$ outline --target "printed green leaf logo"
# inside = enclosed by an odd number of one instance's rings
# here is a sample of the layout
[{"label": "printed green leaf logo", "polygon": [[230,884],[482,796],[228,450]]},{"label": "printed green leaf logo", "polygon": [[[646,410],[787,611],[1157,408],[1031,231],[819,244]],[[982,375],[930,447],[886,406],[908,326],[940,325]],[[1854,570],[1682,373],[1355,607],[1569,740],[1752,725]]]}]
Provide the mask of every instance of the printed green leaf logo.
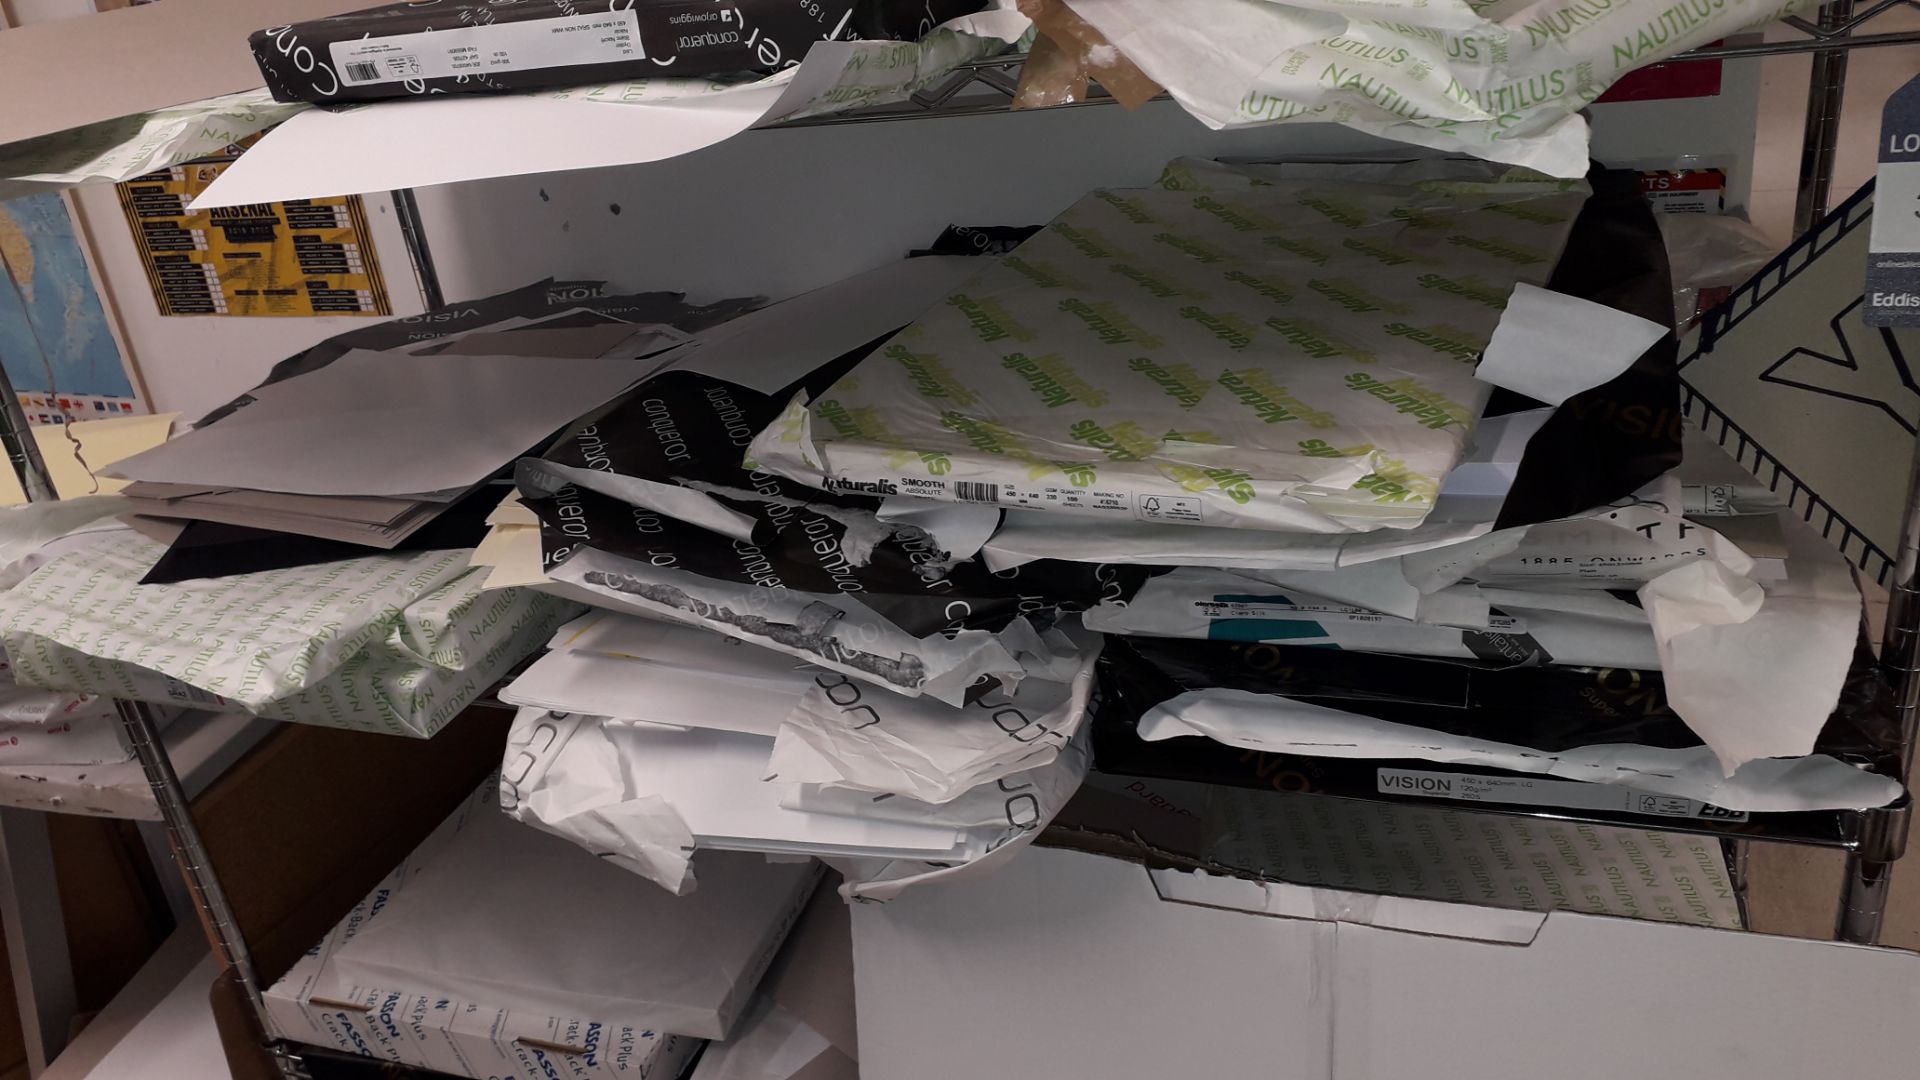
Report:
[{"label": "printed green leaf logo", "polygon": [[1400,322],[1392,322],[1382,328],[1388,334],[1425,347],[1435,352],[1470,361],[1476,358],[1485,345],[1485,335],[1444,324],[1425,327],[1416,327]]},{"label": "printed green leaf logo", "polygon": [[1059,302],[1058,309],[1080,319],[1105,345],[1137,344],[1150,348],[1160,348],[1165,343],[1157,336],[1141,329],[1111,303],[1104,301],[1091,303],[1075,298]]},{"label": "printed green leaf logo", "polygon": [[976,299],[962,293],[950,296],[946,302],[960,312],[983,341],[989,343],[1010,338],[1022,342],[1033,341],[1035,334],[1006,312],[998,302],[988,298]]},{"label": "printed green leaf logo", "polygon": [[1307,281],[1308,288],[1350,312],[1357,314],[1365,314],[1383,311],[1396,314],[1405,314],[1411,310],[1406,305],[1383,298],[1348,279],[1341,278],[1317,279]]},{"label": "printed green leaf logo", "polygon": [[1278,230],[1281,226],[1269,218],[1248,208],[1214,199],[1209,196],[1203,195],[1195,198],[1192,205],[1226,224],[1237,232],[1272,231]]},{"label": "printed green leaf logo", "polygon": [[1263,238],[1263,243],[1301,258],[1318,266],[1325,266],[1332,258],[1331,252],[1306,240],[1285,235],[1273,235]]},{"label": "printed green leaf logo", "polygon": [[1181,297],[1189,297],[1205,299],[1207,294],[1172,284],[1146,271],[1127,263],[1116,263],[1109,267],[1110,271],[1135,283],[1151,295],[1161,299],[1171,299]]},{"label": "printed green leaf logo", "polygon": [[1196,306],[1188,305],[1179,309],[1178,314],[1184,319],[1195,323],[1207,329],[1215,338],[1228,344],[1234,350],[1242,350],[1252,343],[1257,328],[1231,313],[1215,315]]},{"label": "printed green leaf logo", "polygon": [[1419,275],[1416,280],[1420,287],[1459,296],[1496,309],[1504,309],[1510,292],[1510,286],[1507,290],[1476,275],[1469,274],[1454,278],[1432,273]]},{"label": "printed green leaf logo", "polygon": [[[1187,409],[1200,404],[1211,385],[1190,366],[1182,363],[1159,364],[1147,357],[1135,357],[1126,362],[1128,369],[1144,376]],[[1181,436],[1169,435],[1169,439]]]},{"label": "printed green leaf logo", "polygon": [[1155,242],[1160,243],[1180,251],[1200,262],[1209,264],[1232,260],[1230,256],[1220,249],[1195,239],[1170,233],[1163,232],[1155,234],[1152,238]]},{"label": "printed green leaf logo", "polygon": [[1077,227],[1064,221],[1056,221],[1051,224],[1050,228],[1082,254],[1090,258],[1103,259],[1112,257],[1118,250],[1097,230],[1090,227]]},{"label": "printed green leaf logo", "polygon": [[1079,283],[1072,277],[1046,262],[1017,254],[1009,254],[1001,257],[1001,265],[1020,274],[1039,288],[1047,289],[1060,288],[1080,288]]},{"label": "printed green leaf logo", "polygon": [[1110,400],[1107,393],[1090,385],[1067,365],[1063,358],[1054,353],[1033,358],[1018,352],[1008,354],[1002,358],[1001,366],[1021,376],[1046,407],[1051,409],[1076,402],[1095,408],[1104,407]]},{"label": "printed green leaf logo", "polygon": [[1070,437],[1100,452],[1112,460],[1125,462],[1140,461],[1150,457],[1160,445],[1160,440],[1147,435],[1132,421],[1120,421],[1107,428],[1092,420],[1079,420],[1067,430]]},{"label": "printed green leaf logo", "polygon": [[1293,395],[1288,389],[1273,382],[1270,373],[1258,368],[1222,372],[1217,381],[1237,400],[1251,409],[1267,424],[1299,420],[1316,429],[1339,427],[1338,419],[1328,412],[1314,408]]},{"label": "printed green leaf logo", "polygon": [[1462,235],[1450,235],[1446,240],[1447,244],[1479,251],[1521,266],[1528,266],[1544,263],[1547,259],[1546,255],[1534,249],[1510,242],[1486,237]]},{"label": "printed green leaf logo", "polygon": [[1110,190],[1098,190],[1093,193],[1094,197],[1111,205],[1132,223],[1139,225],[1154,224],[1158,222],[1137,199],[1124,197]]},{"label": "printed green leaf logo", "polygon": [[925,397],[949,400],[960,406],[971,406],[978,401],[977,395],[960,383],[947,369],[942,359],[935,354],[926,352],[915,353],[897,342],[886,347],[882,354],[898,364],[907,372],[909,380],[918,392]]},{"label": "printed green leaf logo", "polygon": [[1411,376],[1385,382],[1364,373],[1357,372],[1344,377],[1349,389],[1362,392],[1378,398],[1426,428],[1437,430],[1453,426],[1469,426],[1475,410],[1446,398],[1443,393],[1424,384]]}]

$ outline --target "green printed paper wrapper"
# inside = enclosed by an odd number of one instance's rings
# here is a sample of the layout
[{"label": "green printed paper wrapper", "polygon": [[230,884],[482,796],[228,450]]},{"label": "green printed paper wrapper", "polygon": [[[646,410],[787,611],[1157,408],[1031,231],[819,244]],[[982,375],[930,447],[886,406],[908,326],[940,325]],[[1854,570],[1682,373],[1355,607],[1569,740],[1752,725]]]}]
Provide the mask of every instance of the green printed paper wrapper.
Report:
[{"label": "green printed paper wrapper", "polygon": [[272,719],[422,738],[432,736],[581,608],[577,605],[525,589],[481,591],[484,575],[467,569],[468,550],[373,556],[314,566],[155,586],[136,584],[165,548],[134,533],[113,533],[50,561],[0,599],[0,634],[20,683],[163,703],[228,708]]},{"label": "green printed paper wrapper", "polygon": [[1458,461],[1491,389],[1473,374],[1516,282],[1544,285],[1588,192],[1583,184],[1474,182],[1409,186],[1319,181],[1244,182],[1239,190],[1114,190],[1094,192],[905,329],[809,404],[797,400],[751,446],[758,466],[829,490],[988,503],[1115,519],[1325,533],[1413,527],[1426,516],[1442,481]]}]

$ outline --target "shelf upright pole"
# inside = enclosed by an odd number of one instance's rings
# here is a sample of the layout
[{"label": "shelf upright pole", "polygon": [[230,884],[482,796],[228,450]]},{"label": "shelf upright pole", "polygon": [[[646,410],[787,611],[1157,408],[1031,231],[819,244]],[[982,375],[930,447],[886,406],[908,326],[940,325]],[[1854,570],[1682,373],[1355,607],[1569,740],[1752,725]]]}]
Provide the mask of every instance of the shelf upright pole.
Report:
[{"label": "shelf upright pole", "polygon": [[[1918,439],[1909,474],[1900,540],[1889,584],[1889,604],[1881,645],[1880,662],[1894,688],[1894,711],[1898,734],[1898,778],[1904,785],[1912,782],[1917,729],[1920,725],[1920,443]],[[1870,944],[1878,940],[1888,901],[1893,865],[1905,850],[1911,813],[1910,794],[1893,806],[1864,812],[1856,845],[1848,854],[1842,898],[1836,922],[1837,940]]]},{"label": "shelf upright pole", "polygon": [[[1808,231],[1827,211],[1850,51],[1842,44],[1813,53],[1793,232],[1796,237]],[[1823,40],[1845,41],[1850,32],[1855,0],[1829,0],[1819,11],[1818,26]]]}]

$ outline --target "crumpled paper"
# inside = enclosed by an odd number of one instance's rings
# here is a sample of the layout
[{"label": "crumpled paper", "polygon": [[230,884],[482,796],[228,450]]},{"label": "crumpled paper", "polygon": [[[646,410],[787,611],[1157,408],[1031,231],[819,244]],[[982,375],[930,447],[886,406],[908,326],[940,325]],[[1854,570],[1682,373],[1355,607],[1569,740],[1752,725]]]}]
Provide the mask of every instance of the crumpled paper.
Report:
[{"label": "crumpled paper", "polygon": [[1730,775],[1754,760],[1808,755],[1837,704],[1852,660],[1861,614],[1861,598],[1845,560],[1792,514],[1782,513],[1788,545],[1787,579],[1762,586],[1710,563],[1678,567],[1640,587],[1638,594],[1654,630],[1670,705],[1717,755],[1721,767]]},{"label": "crumpled paper", "polygon": [[1012,691],[995,686],[959,707],[882,693],[840,676],[819,679],[781,724],[768,765],[768,779],[902,796],[935,804],[951,803],[984,784],[1048,764],[1073,737],[1084,719],[1100,644],[1099,635],[1055,629],[1039,636],[1023,620],[1013,641],[1025,672]]},{"label": "crumpled paper", "polygon": [[1214,129],[1291,122],[1332,122],[1395,140],[1530,167],[1561,177],[1583,176],[1588,166],[1588,126],[1578,113],[1625,73],[1813,5],[1813,0],[1706,0],[1571,0],[1555,4],[1527,0],[1383,0],[1358,5],[1312,0],[1068,0],[1069,5],[1187,110]]},{"label": "crumpled paper", "polygon": [[1064,747],[1051,765],[1036,771],[1029,790],[1025,773],[995,783],[995,795],[1002,797],[1008,818],[986,855],[953,866],[903,860],[862,860],[859,865],[841,867],[845,880],[839,892],[850,901],[883,902],[897,897],[908,888],[935,882],[951,882],[994,873],[1026,848],[1053,820],[1085,779],[1092,758],[1085,731]]}]

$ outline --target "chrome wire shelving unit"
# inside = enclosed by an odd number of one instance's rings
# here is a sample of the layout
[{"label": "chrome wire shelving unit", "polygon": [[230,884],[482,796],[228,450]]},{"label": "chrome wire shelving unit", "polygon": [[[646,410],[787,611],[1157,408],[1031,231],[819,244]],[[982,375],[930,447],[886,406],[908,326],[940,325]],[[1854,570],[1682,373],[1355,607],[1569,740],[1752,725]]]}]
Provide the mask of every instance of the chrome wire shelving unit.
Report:
[{"label": "chrome wire shelving unit", "polygon": [[[1714,835],[1730,842],[1736,884],[1743,874],[1745,843],[1759,841],[1818,845],[1847,851],[1847,868],[1835,937],[1848,942],[1874,942],[1880,934],[1894,865],[1906,849],[1912,799],[1904,797],[1894,805],[1873,810],[1824,814],[1755,815],[1755,820],[1740,824],[1549,811],[1475,803],[1473,810]],[[1855,0],[1830,0],[1811,18],[1792,16],[1781,21],[1797,38],[1701,48],[1664,63],[1805,53],[1812,57],[1795,222],[1796,234],[1804,231],[1827,210],[1849,55],[1853,50],[1920,43],[1920,31],[1858,33],[1870,22],[1894,10],[1920,8],[1920,0],[1882,0],[1857,9]],[[260,983],[247,943],[204,845],[181,780],[156,733],[154,710],[142,702],[120,702],[118,714],[158,805],[168,843],[219,957],[264,1023]],[[1920,446],[1907,487],[1901,542],[1891,583],[1891,602],[1879,661],[1894,691],[1891,717],[1899,779],[1910,778],[1920,695]],[[903,103],[786,122],[784,128],[911,120],[1007,112],[1017,91],[1023,56],[1016,54],[974,60]],[[52,488],[10,381],[0,369],[0,445],[33,499],[52,498]],[[431,253],[409,190],[395,193],[409,255],[429,308],[443,303]],[[307,1077],[300,1047],[270,1042],[268,1049],[284,1076]],[[1096,84],[1085,99],[1051,108],[1083,107],[1113,103]]]}]

